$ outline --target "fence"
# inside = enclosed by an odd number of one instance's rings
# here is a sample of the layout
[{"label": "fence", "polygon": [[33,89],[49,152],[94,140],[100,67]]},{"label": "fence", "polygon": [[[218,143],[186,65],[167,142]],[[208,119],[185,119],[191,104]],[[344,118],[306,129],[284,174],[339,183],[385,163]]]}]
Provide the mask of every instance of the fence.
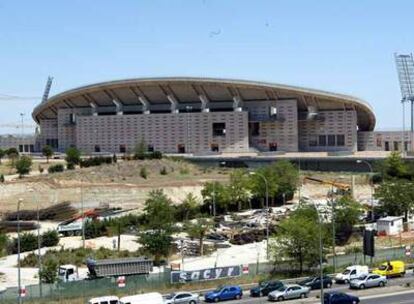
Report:
[{"label": "fence", "polygon": [[[42,299],[46,300],[57,300],[71,298],[84,298],[115,294],[119,294],[120,290],[124,294],[136,294],[152,290],[160,290],[171,287],[170,280],[170,271],[167,267],[165,271],[158,274],[131,276],[126,277],[126,286],[121,289],[117,287],[116,278],[107,278],[55,284],[42,284]],[[405,248],[394,248],[390,249],[377,250],[376,255],[372,260],[373,264],[390,259],[400,259],[405,258]],[[267,274],[275,270],[274,264],[266,263],[254,263],[249,265],[249,273],[241,276],[247,281],[257,275],[262,274]],[[366,262],[372,262],[369,260],[365,261],[364,257],[361,253],[336,256],[336,266],[341,267],[353,264],[363,264]],[[18,293],[17,288],[10,288],[0,294],[0,303],[15,303]],[[29,301],[40,297],[38,285],[26,286],[27,295],[24,301]],[[282,272],[292,270],[292,265],[289,263],[281,265],[277,265],[277,269]],[[327,264],[331,266],[333,263],[333,258],[328,258]]]}]

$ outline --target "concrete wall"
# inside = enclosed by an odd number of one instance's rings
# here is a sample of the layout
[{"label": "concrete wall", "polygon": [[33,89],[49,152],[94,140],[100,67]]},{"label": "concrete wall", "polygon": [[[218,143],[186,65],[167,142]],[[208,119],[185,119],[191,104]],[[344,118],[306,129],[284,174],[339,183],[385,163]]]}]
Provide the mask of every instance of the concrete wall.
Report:
[{"label": "concrete wall", "polygon": [[[402,141],[403,133],[402,131],[373,131],[371,132],[358,132],[358,150],[363,151],[402,151],[403,147]],[[411,144],[411,140],[413,136],[410,131],[405,131],[404,136],[404,146],[405,151],[413,151],[413,148]]]},{"label": "concrete wall", "polygon": [[[299,132],[299,149],[302,151],[357,151],[357,116],[355,111],[349,111],[337,110],[335,111],[320,111],[317,119],[311,120],[301,120],[298,122]],[[327,145],[322,147],[319,143],[319,135],[323,136],[334,135],[344,135],[344,139],[345,141],[343,146],[336,145],[332,146]],[[312,146],[311,142],[316,142],[316,145]]]},{"label": "concrete wall", "polygon": [[[119,115],[101,116],[78,116],[76,124],[76,146],[86,152],[94,152],[96,145],[100,147],[101,152],[120,152],[120,146],[125,145],[127,151],[133,151],[134,147],[144,138],[146,144],[151,145],[157,150],[168,153],[178,153],[178,145],[184,145],[186,152],[199,153],[211,152],[211,145],[217,144],[220,152],[239,152],[248,151],[248,112],[214,112],[206,113],[196,112],[198,113],[158,114]],[[213,123],[225,123],[226,127],[225,136],[213,136]]]}]

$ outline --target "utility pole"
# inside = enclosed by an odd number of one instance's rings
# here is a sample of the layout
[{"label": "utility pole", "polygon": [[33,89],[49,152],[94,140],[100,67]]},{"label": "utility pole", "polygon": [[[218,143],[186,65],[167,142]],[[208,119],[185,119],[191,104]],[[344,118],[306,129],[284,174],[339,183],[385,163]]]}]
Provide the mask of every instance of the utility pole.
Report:
[{"label": "utility pole", "polygon": [[18,272],[18,303],[21,304],[22,304],[22,295],[21,274],[20,249],[21,251],[20,232],[20,208],[22,201],[22,199],[19,199],[17,205],[17,252]]},{"label": "utility pole", "polygon": [[330,195],[331,200],[331,204],[332,210],[331,209],[332,215],[331,214],[332,228],[332,239],[333,267],[333,271],[335,274],[336,270],[336,237],[335,218],[335,211],[336,203],[334,197],[334,188],[332,185],[331,192],[331,197]]},{"label": "utility pole", "polygon": [[24,113],[20,113],[21,119],[21,143],[22,151],[19,152],[25,153],[24,152],[24,115],[25,115]]}]

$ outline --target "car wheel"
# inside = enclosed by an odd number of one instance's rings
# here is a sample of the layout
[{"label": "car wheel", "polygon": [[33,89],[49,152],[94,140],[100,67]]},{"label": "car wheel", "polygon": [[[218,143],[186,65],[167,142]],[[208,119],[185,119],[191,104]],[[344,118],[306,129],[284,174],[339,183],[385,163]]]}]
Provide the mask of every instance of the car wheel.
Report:
[{"label": "car wheel", "polygon": [[382,281],[380,282],[379,283],[379,287],[384,287],[384,285],[385,285],[383,281]]},{"label": "car wheel", "polygon": [[260,292],[259,293],[259,297],[263,297],[264,295],[262,291]]},{"label": "car wheel", "polygon": [[216,303],[219,302],[219,298],[217,297],[215,298],[214,299],[215,304]]},{"label": "car wheel", "polygon": [[239,295],[238,293],[235,297],[236,300],[239,300],[241,297],[240,293]]},{"label": "car wheel", "polygon": [[302,293],[300,296],[301,299],[304,299],[306,296],[306,294]]},{"label": "car wheel", "polygon": [[363,284],[361,284],[359,288],[361,289],[365,289],[365,285]]},{"label": "car wheel", "polygon": [[197,303],[193,300],[192,300],[188,303],[191,304],[195,304]]},{"label": "car wheel", "polygon": [[349,280],[346,279],[344,282],[345,284],[349,284]]},{"label": "car wheel", "polygon": [[284,297],[282,296],[280,296],[276,299],[279,301],[283,301],[284,299]]},{"label": "car wheel", "polygon": [[326,288],[331,288],[332,284],[331,283],[327,283],[326,286]]}]

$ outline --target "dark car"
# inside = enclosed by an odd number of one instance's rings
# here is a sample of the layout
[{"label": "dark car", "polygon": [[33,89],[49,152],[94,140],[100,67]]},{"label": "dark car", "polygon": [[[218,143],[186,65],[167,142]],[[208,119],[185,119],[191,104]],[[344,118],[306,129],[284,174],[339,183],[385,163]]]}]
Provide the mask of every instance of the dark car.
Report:
[{"label": "dark car", "polygon": [[[312,289],[320,289],[321,285],[320,277],[311,277],[299,282],[299,285],[309,287]],[[333,284],[333,283],[332,279],[328,276],[324,276],[323,279],[323,287],[326,288],[330,288]]]},{"label": "dark car", "polygon": [[241,299],[241,298],[243,294],[241,287],[237,286],[225,286],[217,289],[213,291],[206,293],[204,297],[206,302],[217,302],[227,300]]},{"label": "dark car", "polygon": [[324,304],[357,304],[361,301],[358,297],[348,294],[340,292],[328,292],[324,294]]},{"label": "dark car", "polygon": [[257,286],[251,289],[250,291],[250,295],[253,297],[259,297],[266,296],[271,292],[285,285],[280,281],[265,281],[263,282],[262,282]]}]

